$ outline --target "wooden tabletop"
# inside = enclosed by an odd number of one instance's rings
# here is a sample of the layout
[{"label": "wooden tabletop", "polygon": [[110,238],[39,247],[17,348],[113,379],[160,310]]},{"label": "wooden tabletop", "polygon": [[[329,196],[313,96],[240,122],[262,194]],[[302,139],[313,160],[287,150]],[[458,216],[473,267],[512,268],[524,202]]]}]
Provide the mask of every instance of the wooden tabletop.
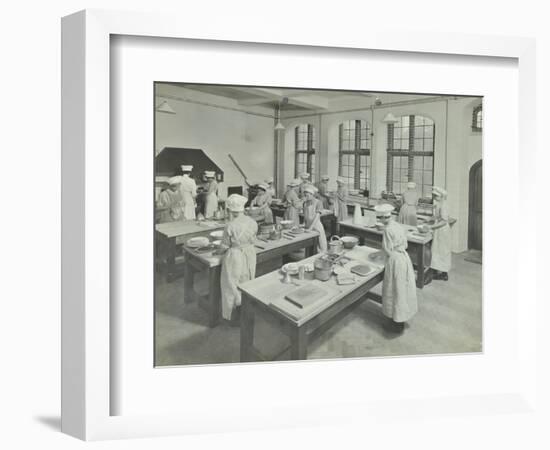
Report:
[{"label": "wooden tabletop", "polygon": [[171,238],[194,233],[213,231],[224,227],[226,222],[222,221],[205,220],[200,222],[195,220],[183,220],[181,221],[177,221],[158,224],[155,225],[155,229],[166,237]]},{"label": "wooden tabletop", "polygon": [[[398,225],[402,227],[406,234],[408,242],[413,242],[421,244],[426,244],[430,242],[433,238],[432,232],[422,235],[418,234],[417,227],[398,223]],[[354,229],[379,235],[384,233],[380,230],[379,230],[374,226],[357,225],[353,223],[353,218],[338,222],[342,225],[344,225]]]},{"label": "wooden tabletop", "polygon": [[[239,289],[258,301],[271,308],[274,312],[282,315],[299,326],[307,322],[382,272],[384,268],[383,259],[372,260],[367,256],[373,253],[379,253],[379,250],[365,246],[358,246],[353,249],[345,251],[345,255],[352,260],[343,266],[346,271],[358,264],[368,264],[373,270],[366,276],[354,275],[356,283],[347,285],[337,285],[336,275],[331,275],[330,279],[326,281],[311,279],[300,281],[293,277],[294,283],[288,284],[283,282],[284,276],[280,270],[274,271],[240,285]],[[301,310],[285,299],[285,295],[307,283],[311,283],[326,292],[314,306]],[[321,255],[317,254],[301,261],[297,264],[312,264]],[[284,310],[292,310],[292,317],[284,314]],[[312,274],[307,274],[310,279]]]},{"label": "wooden tabletop", "polygon": [[[313,237],[318,236],[318,232],[312,231],[309,232],[305,231],[303,233],[296,235],[291,240],[284,238],[284,237],[278,240],[267,240],[267,242],[257,239],[255,249],[257,255],[276,249],[282,248],[288,245],[304,241]],[[206,252],[204,253],[195,251],[196,249],[185,246],[185,250],[193,255],[207,266],[211,267],[215,267],[221,264],[221,262],[223,255],[213,255],[213,251]],[[283,234],[288,236],[288,232]]]}]

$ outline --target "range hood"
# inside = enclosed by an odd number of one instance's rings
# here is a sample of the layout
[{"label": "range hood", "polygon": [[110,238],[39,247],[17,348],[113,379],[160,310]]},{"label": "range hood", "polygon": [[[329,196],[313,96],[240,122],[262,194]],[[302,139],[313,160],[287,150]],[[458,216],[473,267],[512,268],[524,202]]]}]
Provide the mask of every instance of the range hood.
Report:
[{"label": "range hood", "polygon": [[182,174],[180,165],[193,165],[193,169],[191,175],[198,182],[202,182],[202,177],[205,171],[215,171],[217,181],[223,182],[224,178],[224,173],[222,169],[214,163],[202,149],[170,147],[164,147],[158,154],[155,159],[155,177],[169,177]]}]

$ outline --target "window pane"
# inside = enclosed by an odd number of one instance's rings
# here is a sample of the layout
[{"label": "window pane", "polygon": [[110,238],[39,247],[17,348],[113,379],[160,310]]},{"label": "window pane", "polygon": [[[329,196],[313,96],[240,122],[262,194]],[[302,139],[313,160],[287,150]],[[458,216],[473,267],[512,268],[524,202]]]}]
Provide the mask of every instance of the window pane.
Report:
[{"label": "window pane", "polygon": [[432,126],[428,126],[424,128],[424,137],[429,138],[433,138],[433,131],[434,127]]},{"label": "window pane", "polygon": [[424,136],[424,127],[422,126],[416,126],[415,129],[415,138],[423,138]]},{"label": "window pane", "polygon": [[408,139],[409,137],[409,127],[407,126],[408,127],[403,127],[401,130],[401,138],[404,139]]},{"label": "window pane", "polygon": [[409,117],[408,115],[406,116],[402,116],[401,118],[402,126],[404,127],[408,127],[409,125]]}]

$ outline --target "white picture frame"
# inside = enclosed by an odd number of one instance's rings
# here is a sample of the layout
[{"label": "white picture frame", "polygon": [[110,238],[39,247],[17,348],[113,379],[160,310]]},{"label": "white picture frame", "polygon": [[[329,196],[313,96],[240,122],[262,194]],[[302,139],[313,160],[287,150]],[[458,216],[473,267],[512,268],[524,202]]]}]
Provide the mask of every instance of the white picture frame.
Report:
[{"label": "white picture frame", "polygon": [[[200,22],[187,21],[183,28],[178,17],[162,14],[147,14],[92,10],[80,12],[63,19],[63,66],[62,205],[63,209],[62,258],[62,431],[85,440],[156,436],[215,431],[227,431],[316,424],[337,420],[358,421],[374,417],[374,409],[386,417],[393,418],[390,401],[367,403],[349,401],[330,405],[330,414],[310,414],[328,404],[307,404],[300,408],[284,403],[273,407],[281,413],[274,415],[267,409],[254,412],[236,411],[233,420],[224,423],[221,416],[189,413],[112,415],[112,391],[117,388],[109,368],[117,354],[112,352],[110,336],[116,326],[111,320],[110,297],[112,290],[110,275],[111,241],[110,184],[105,181],[112,178],[110,155],[110,37],[114,35],[311,46],[332,48],[511,58],[518,61],[519,85],[519,146],[522,150],[517,191],[510,197],[515,208],[519,208],[519,197],[523,202],[523,220],[532,210],[535,199],[527,194],[531,188],[529,173],[534,170],[535,126],[535,45],[532,39],[426,33],[418,34],[349,31],[328,36],[321,31],[310,33],[307,38],[291,29],[276,35],[228,26],[212,30],[202,29]],[[464,414],[495,413],[506,403],[514,412],[523,413],[537,407],[536,362],[536,335],[535,318],[528,312],[536,309],[536,291],[529,278],[531,267],[517,266],[517,286],[522,285],[522,298],[517,317],[517,378],[512,388],[497,395],[471,394],[457,404],[456,399],[435,397],[440,409]],[[536,234],[524,236],[523,244],[512,249],[519,259],[536,261]],[[405,408],[413,415],[427,405],[412,394]],[[279,371],[275,366],[254,367],[257,373]],[[435,399],[421,394],[428,403]]]}]

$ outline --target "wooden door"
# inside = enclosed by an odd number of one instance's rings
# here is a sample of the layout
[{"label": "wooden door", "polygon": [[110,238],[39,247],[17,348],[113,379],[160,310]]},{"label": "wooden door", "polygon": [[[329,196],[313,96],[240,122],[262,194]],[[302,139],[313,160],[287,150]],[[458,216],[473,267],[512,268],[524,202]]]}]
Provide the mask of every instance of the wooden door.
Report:
[{"label": "wooden door", "polygon": [[469,208],[468,231],[468,245],[469,249],[482,250],[482,160],[480,160],[471,167],[469,174]]}]

